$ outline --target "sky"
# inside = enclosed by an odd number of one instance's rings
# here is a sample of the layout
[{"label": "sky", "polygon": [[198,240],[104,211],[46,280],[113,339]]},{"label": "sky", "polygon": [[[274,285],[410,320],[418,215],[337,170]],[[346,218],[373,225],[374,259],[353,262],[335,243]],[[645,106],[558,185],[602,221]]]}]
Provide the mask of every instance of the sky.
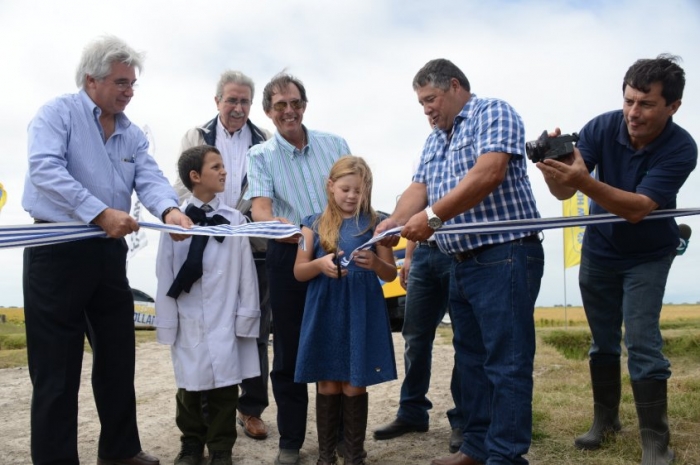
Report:
[{"label": "sky", "polygon": [[[150,126],[154,141],[154,155],[165,175],[173,181],[180,140],[187,129],[210,120],[216,113],[214,98],[216,82],[224,69],[239,69],[254,79],[257,86],[250,117],[255,124],[273,130],[274,126],[261,109],[261,90],[273,75],[285,69],[305,82],[309,103],[303,121],[307,127],[343,135],[354,154],[366,158],[375,175],[373,202],[376,209],[392,212],[396,199],[410,183],[414,160],[418,157],[430,128],[410,84],[416,72],[431,58],[448,58],[464,71],[476,96],[505,99],[522,115],[528,140],[536,139],[543,130],[559,126],[564,133],[576,132],[595,115],[622,107],[622,78],[633,61],[667,52],[681,56],[687,82],[682,105],[674,120],[700,141],[700,2],[696,0],[666,0],[661,10],[656,0],[585,1],[435,0],[430,2],[369,0],[334,2],[315,0],[201,1],[123,0],[119,2],[4,0],[0,2],[0,58],[3,69],[0,112],[0,178],[10,197],[0,213],[0,226],[32,222],[20,205],[26,169],[26,127],[40,106],[56,96],[77,91],[74,75],[83,47],[97,36],[113,33],[147,55],[136,93],[125,113],[135,124]],[[544,243],[547,265],[537,306],[580,305],[576,266],[564,271],[561,230],[547,230]],[[692,303],[700,301],[696,272],[700,271],[700,239],[692,238],[688,251],[675,261],[667,284],[665,302]],[[0,306],[22,306],[22,249],[0,249]],[[158,233],[147,232],[149,245],[129,263],[128,274],[132,286],[154,295],[156,287],[155,267]],[[562,204],[550,195],[539,171],[532,163],[527,167],[541,216],[561,217]],[[700,208],[700,169],[693,172],[678,196],[678,208]],[[700,216],[680,218],[700,237]]]}]

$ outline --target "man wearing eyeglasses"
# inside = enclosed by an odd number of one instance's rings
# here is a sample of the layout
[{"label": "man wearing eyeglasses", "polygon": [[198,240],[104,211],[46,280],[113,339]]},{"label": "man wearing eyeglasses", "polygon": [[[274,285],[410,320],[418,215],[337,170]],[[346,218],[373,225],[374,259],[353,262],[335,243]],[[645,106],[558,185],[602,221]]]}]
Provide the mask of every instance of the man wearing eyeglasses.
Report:
[{"label": "man wearing eyeglasses", "polygon": [[[218,196],[225,204],[240,211],[249,218],[251,201],[241,198],[248,186],[246,154],[249,148],[261,143],[270,138],[270,132],[253,124],[249,118],[255,87],[252,79],[240,71],[226,70],[221,76],[218,82],[214,99],[219,114],[205,124],[188,130],[182,139],[181,152],[195,146],[206,144],[218,148],[221,153],[228,174],[226,178],[224,192]],[[258,347],[261,376],[243,380],[241,384],[241,393],[238,403],[238,422],[243,428],[246,435],[254,439],[267,439],[268,429],[261,417],[264,410],[269,404],[268,393],[268,382],[269,372],[268,349],[270,326],[270,310],[267,278],[265,270],[265,254],[267,241],[256,238],[250,238],[256,265],[260,297],[261,319]],[[174,184],[181,203],[192,195],[183,184],[178,175]],[[193,448],[186,447],[187,438],[183,438],[183,453]],[[178,395],[178,403],[182,402],[182,396]]]},{"label": "man wearing eyeglasses", "polygon": [[[302,123],[307,101],[305,88],[300,80],[290,75],[282,73],[273,77],[263,90],[263,109],[278,130],[271,139],[250,149],[248,153],[248,170],[249,188],[244,197],[252,200],[252,216],[255,221],[277,220],[298,225],[304,217],[322,211],[326,205],[326,180],[331,167],[339,157],[351,153],[347,142],[339,136],[307,129]],[[269,241],[266,258],[273,320],[273,342],[274,356],[271,378],[273,391],[278,409],[279,452],[275,460],[276,465],[299,464],[299,452],[305,438],[308,400],[307,385],[293,382],[307,285],[296,281],[292,272],[298,247],[296,238]]]},{"label": "man wearing eyeglasses", "polygon": [[28,126],[28,167],[22,204],[36,222],[76,222],[99,225],[108,236],[25,249],[23,283],[29,372],[33,387],[31,413],[31,452],[33,465],[63,464],[78,465],[78,401],[85,335],[89,331],[93,354],[92,387],[101,425],[97,465],[158,465],[160,460],[142,451],[138,433],[134,384],[135,359],[134,304],[126,273],[126,243],[123,236],[139,229],[139,225],[129,214],[133,190],[153,215],[170,224],[191,227],[192,223],[177,207],[177,196],[149,153],[147,137],[123,113],[134,94],[137,70],[142,70],[143,56],[116,37],[108,36],[95,41],[85,48],[75,77],[80,92],[59,97],[44,105]]}]

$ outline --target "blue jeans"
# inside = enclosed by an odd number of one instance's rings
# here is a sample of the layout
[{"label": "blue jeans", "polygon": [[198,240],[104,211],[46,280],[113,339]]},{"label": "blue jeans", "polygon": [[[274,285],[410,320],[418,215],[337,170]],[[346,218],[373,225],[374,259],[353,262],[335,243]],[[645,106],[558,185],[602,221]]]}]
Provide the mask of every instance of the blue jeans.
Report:
[{"label": "blue jeans", "polygon": [[[401,386],[400,403],[397,418],[414,425],[427,425],[429,420],[428,410],[432,408],[432,404],[427,397],[431,374],[433,344],[437,328],[444,316],[448,305],[450,272],[452,261],[451,257],[443,253],[435,246],[419,244],[413,252],[407,284],[406,304],[402,334],[405,340],[404,362],[405,366],[405,377]],[[463,424],[460,409],[456,407],[447,413],[451,428],[461,428]],[[454,370],[451,385],[452,394],[456,406],[459,406],[460,395],[458,379]]]},{"label": "blue jeans", "polygon": [[662,352],[663,343],[659,326],[659,320],[667,278],[673,259],[673,255],[622,270],[604,266],[582,255],[579,276],[579,284],[583,303],[593,340],[589,354],[592,364],[611,364],[620,362],[622,330],[623,322],[625,327],[624,341],[628,351],[628,365],[631,381],[650,379],[666,380],[671,376],[670,364]]},{"label": "blue jeans", "polygon": [[461,378],[463,412],[466,417],[461,452],[485,464],[528,464],[523,456],[529,449],[532,432],[532,414],[533,366],[535,351],[534,307],[539,291],[544,265],[544,253],[540,243],[516,240],[486,249],[473,258],[453,263],[450,293],[457,367]]}]

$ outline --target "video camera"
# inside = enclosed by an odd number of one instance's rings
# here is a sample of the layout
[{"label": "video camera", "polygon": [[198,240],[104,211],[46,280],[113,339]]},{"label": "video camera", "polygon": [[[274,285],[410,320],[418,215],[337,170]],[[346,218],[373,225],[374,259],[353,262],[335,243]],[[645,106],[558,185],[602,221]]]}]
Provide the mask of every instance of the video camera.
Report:
[{"label": "video camera", "polygon": [[570,135],[561,135],[557,137],[549,137],[546,129],[536,141],[526,142],[526,149],[527,157],[534,163],[542,161],[546,159],[559,159],[567,156],[573,153],[575,144],[579,139],[577,132]]}]

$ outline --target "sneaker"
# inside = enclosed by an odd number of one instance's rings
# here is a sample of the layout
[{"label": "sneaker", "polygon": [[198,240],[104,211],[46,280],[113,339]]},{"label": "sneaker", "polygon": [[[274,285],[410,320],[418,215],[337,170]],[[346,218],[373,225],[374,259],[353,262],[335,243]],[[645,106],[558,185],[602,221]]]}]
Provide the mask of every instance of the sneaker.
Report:
[{"label": "sneaker", "polygon": [[206,465],[232,465],[232,458],[231,451],[214,451],[210,453],[209,459]]},{"label": "sneaker", "polygon": [[200,465],[203,458],[204,445],[193,441],[182,441],[181,449],[175,460],[173,465]]},{"label": "sneaker", "polygon": [[274,465],[300,465],[300,457],[299,450],[293,449],[281,449],[280,447],[277,457],[275,458]]}]

